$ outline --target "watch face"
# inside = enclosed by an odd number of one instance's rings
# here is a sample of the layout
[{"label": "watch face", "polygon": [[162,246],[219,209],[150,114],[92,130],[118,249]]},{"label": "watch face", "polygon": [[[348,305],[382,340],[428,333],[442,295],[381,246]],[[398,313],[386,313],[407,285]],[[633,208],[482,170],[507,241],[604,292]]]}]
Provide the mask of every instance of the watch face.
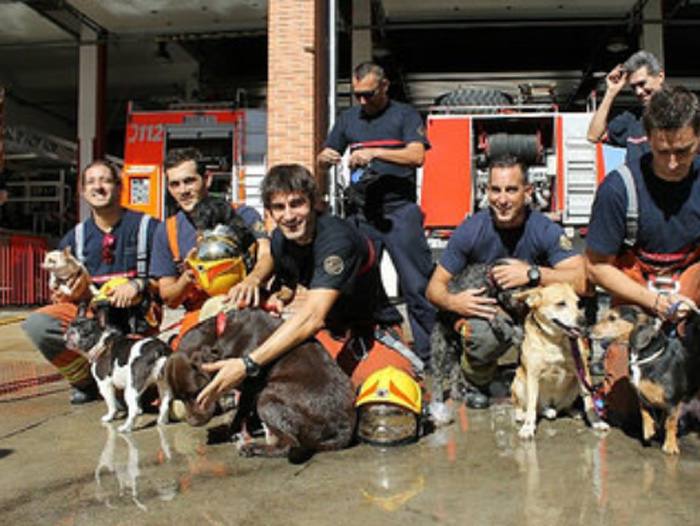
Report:
[{"label": "watch face", "polygon": [[527,275],[531,285],[535,285],[539,284],[540,278],[540,272],[538,268],[536,267],[529,267]]}]

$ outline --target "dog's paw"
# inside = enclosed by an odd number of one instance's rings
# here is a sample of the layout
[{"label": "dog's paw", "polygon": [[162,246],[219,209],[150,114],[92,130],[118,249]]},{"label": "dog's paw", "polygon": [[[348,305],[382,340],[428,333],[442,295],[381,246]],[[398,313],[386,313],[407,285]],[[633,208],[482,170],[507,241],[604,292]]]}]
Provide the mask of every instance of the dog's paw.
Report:
[{"label": "dog's paw", "polygon": [[610,429],[610,425],[606,422],[602,420],[599,420],[592,422],[592,427],[594,430],[601,431],[606,431]]},{"label": "dog's paw", "polygon": [[443,402],[432,401],[429,405],[429,411],[430,417],[434,424],[438,427],[445,426],[449,424],[453,421],[453,415],[449,407]]},{"label": "dog's paw", "polygon": [[666,440],[663,445],[662,447],[662,451],[667,454],[670,455],[678,455],[680,454],[680,450],[678,446],[677,442],[673,441],[673,442]]},{"label": "dog's paw", "polygon": [[534,438],[536,425],[531,422],[525,422],[519,430],[518,434],[521,439],[528,440]]},{"label": "dog's paw", "polygon": [[101,417],[101,421],[104,423],[107,423],[113,421],[115,416],[115,413],[107,413]]},{"label": "dog's paw", "polygon": [[553,420],[555,419],[557,415],[557,410],[552,407],[548,407],[543,410],[542,415],[545,418],[549,420]]},{"label": "dog's paw", "polygon": [[252,457],[258,455],[258,450],[257,445],[251,442],[242,444],[238,445],[237,444],[237,448],[240,456],[245,457]]},{"label": "dog's paw", "polygon": [[520,423],[524,422],[525,418],[525,412],[522,408],[516,407],[515,406],[513,416],[514,420],[516,423]]},{"label": "dog's paw", "polygon": [[133,429],[133,423],[128,421],[117,428],[118,432],[123,433],[130,433]]}]

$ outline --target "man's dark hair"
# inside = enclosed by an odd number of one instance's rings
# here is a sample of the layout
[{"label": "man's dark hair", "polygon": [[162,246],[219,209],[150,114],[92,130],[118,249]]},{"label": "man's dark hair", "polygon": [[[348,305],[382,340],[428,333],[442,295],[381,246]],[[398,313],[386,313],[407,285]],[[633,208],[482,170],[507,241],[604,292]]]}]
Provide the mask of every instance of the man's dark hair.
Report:
[{"label": "man's dark hair", "polygon": [[652,95],[650,101],[643,114],[643,122],[647,135],[651,134],[652,130],[677,130],[690,125],[696,135],[700,135],[700,109],[698,99],[695,94],[682,86],[670,87],[666,86]]},{"label": "man's dark hair", "polygon": [[91,168],[99,166],[103,166],[108,169],[111,174],[116,186],[122,186],[121,171],[115,164],[103,159],[98,159],[93,161],[85,167],[82,171],[80,175],[80,183],[83,188],[85,184],[85,180],[86,172]]},{"label": "man's dark hair", "polygon": [[184,148],[178,148],[170,150],[167,154],[163,164],[164,170],[166,171],[188,161],[194,161],[196,165],[198,174],[203,176],[204,172],[202,164],[203,163],[201,151],[193,147],[188,147]]},{"label": "man's dark hair", "polygon": [[353,73],[355,79],[361,80],[370,74],[374,74],[379,82],[386,78],[385,72],[383,68],[377,64],[373,62],[363,62],[356,66]]},{"label": "man's dark hair", "polygon": [[489,159],[488,169],[489,179],[489,185],[491,180],[491,174],[494,168],[510,168],[516,166],[520,168],[523,175],[523,182],[525,185],[529,184],[527,173],[527,167],[524,162],[514,155],[504,154]]},{"label": "man's dark hair", "polygon": [[262,182],[261,189],[264,206],[269,210],[273,196],[279,193],[300,193],[309,199],[312,208],[316,205],[317,186],[316,182],[309,170],[299,164],[280,164],[272,167],[268,172]]},{"label": "man's dark hair", "polygon": [[631,74],[644,67],[646,67],[650,75],[658,76],[662,71],[662,67],[656,56],[649,52],[644,50],[640,50],[629,57],[623,65],[624,70]]},{"label": "man's dark hair", "polygon": [[199,201],[192,210],[190,217],[196,229],[201,232],[205,230],[212,230],[219,224],[227,226],[235,233],[236,237],[235,241],[242,252],[246,251],[255,241],[253,234],[240,216],[235,211],[230,202],[222,198],[210,196],[206,196]]}]

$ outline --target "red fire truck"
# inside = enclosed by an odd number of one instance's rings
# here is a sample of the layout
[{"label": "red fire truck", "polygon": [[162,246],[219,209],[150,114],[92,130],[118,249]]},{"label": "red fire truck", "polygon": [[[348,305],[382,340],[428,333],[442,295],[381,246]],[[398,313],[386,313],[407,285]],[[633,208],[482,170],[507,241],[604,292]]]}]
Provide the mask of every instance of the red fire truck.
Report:
[{"label": "red fire truck", "polygon": [[446,238],[466,216],[488,206],[486,191],[488,177],[487,164],[489,155],[510,152],[524,159],[529,166],[528,177],[534,188],[533,205],[561,223],[571,236],[577,228],[588,224],[592,202],[598,184],[608,171],[622,161],[622,152],[618,149],[587,142],[586,135],[592,113],[562,113],[553,105],[532,105],[527,106],[477,107],[434,107],[427,119],[427,135],[432,147],[427,153],[423,171],[421,194],[421,205],[426,215],[425,225],[433,246],[442,245],[436,240]]},{"label": "red fire truck", "polygon": [[206,168],[213,176],[212,193],[222,195],[235,202],[244,203],[260,209],[259,183],[264,174],[266,150],[266,118],[264,110],[250,109],[234,109],[229,103],[175,105],[166,110],[139,110],[129,105],[127,119],[123,170],[124,190],[121,203],[130,208],[150,214],[156,218],[163,219],[174,212],[173,204],[165,186],[165,179],[162,169],[163,160],[171,149],[194,146],[202,152]]}]

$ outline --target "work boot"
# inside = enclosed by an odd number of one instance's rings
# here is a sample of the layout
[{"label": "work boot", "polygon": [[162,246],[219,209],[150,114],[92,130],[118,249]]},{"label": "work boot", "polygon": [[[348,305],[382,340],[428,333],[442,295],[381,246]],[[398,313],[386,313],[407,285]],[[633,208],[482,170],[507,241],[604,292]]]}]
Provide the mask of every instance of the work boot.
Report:
[{"label": "work boot", "polygon": [[99,397],[99,395],[96,388],[84,388],[72,387],[70,393],[70,404],[75,405],[79,405],[91,402],[97,400]]},{"label": "work boot", "polygon": [[510,387],[507,382],[500,378],[496,378],[489,383],[488,388],[489,395],[492,400],[501,400],[510,397]]},{"label": "work boot", "polygon": [[490,403],[488,395],[484,393],[481,389],[470,383],[464,378],[460,387],[461,396],[467,406],[468,407],[474,409],[485,409],[489,407]]}]

